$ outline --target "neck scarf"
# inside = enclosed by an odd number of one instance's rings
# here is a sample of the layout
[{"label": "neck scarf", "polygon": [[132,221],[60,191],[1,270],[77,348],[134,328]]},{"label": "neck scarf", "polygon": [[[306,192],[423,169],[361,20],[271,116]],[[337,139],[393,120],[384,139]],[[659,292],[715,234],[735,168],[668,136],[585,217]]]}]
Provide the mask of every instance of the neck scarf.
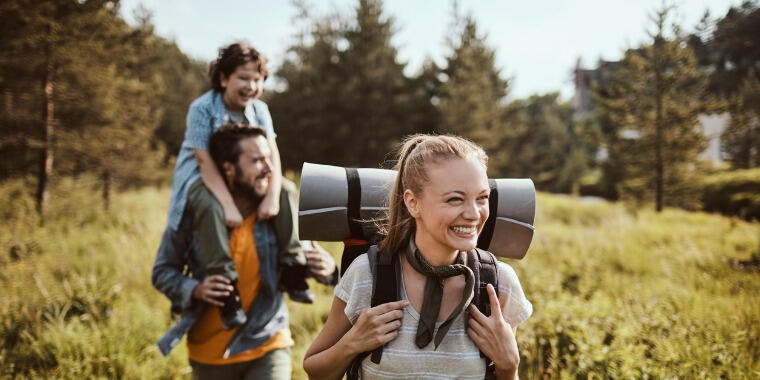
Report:
[{"label": "neck scarf", "polygon": [[[405,257],[413,268],[427,277],[424,291],[423,302],[415,340],[417,347],[423,348],[433,340],[436,350],[446,334],[454,320],[473,299],[474,275],[471,269],[466,266],[466,255],[463,251],[458,253],[453,265],[433,266],[421,255],[412,238],[408,249],[405,250]],[[435,325],[440,309],[443,292],[443,280],[449,277],[464,274],[466,281],[462,299],[459,304],[439,327],[438,331],[434,336]]]}]

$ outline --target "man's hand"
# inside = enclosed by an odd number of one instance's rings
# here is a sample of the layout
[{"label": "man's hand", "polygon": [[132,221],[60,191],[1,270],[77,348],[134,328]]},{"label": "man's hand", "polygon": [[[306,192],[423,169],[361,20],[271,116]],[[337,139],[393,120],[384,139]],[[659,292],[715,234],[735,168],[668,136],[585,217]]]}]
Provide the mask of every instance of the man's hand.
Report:
[{"label": "man's hand", "polygon": [[193,297],[219,307],[225,306],[218,299],[229,295],[233,288],[230,284],[230,280],[221,275],[212,275],[205,277],[203,281],[195,287],[192,293]]},{"label": "man's hand", "polygon": [[309,245],[310,247],[305,250],[307,260],[307,264],[312,275],[319,283],[327,284],[331,283],[332,278],[337,269],[335,261],[329,253],[316,243],[312,241]]},{"label": "man's hand", "polygon": [[280,205],[279,198],[275,198],[271,193],[266,193],[268,194],[264,197],[259,205],[257,212],[257,217],[260,219],[267,219],[271,218],[275,216],[279,213],[280,209],[279,210]]}]

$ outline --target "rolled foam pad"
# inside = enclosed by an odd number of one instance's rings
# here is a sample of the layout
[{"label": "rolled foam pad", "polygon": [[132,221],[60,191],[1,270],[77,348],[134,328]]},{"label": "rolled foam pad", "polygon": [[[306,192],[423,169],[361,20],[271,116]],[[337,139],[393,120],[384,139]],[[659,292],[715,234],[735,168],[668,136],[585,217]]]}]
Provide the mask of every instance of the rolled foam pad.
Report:
[{"label": "rolled foam pad", "polygon": [[[382,218],[387,207],[387,198],[396,176],[396,172],[391,170],[364,168],[354,169],[308,163],[304,163],[301,175],[301,183],[299,201],[299,238],[306,240],[341,241],[352,238],[356,239],[373,240],[377,237],[377,219]],[[535,202],[535,189],[531,179],[497,179],[489,181],[491,188],[490,216],[479,238],[478,247],[490,251],[498,256],[520,259],[524,257],[531,243],[534,230]]]}]

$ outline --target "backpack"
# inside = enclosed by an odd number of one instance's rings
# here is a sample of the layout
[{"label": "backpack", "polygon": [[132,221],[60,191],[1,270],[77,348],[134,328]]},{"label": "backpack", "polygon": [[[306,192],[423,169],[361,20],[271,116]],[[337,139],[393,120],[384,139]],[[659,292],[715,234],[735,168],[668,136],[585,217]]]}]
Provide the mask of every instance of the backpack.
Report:
[{"label": "backpack", "polygon": [[[373,279],[373,287],[371,303],[371,308],[384,303],[397,301],[401,298],[397,280],[400,275],[400,263],[397,255],[382,254],[376,245],[372,245],[367,252]],[[490,252],[477,248],[467,253],[467,265],[474,273],[474,294],[472,302],[484,315],[490,316],[490,300],[485,286],[490,283],[498,292],[498,270],[496,257]],[[373,351],[361,353],[353,359],[346,372],[346,379],[351,380],[358,379],[359,369],[364,358],[371,355],[371,361],[376,364],[380,363],[382,357],[383,347],[381,346]],[[480,356],[486,361],[486,372],[485,379],[495,379],[493,362],[481,352]],[[342,259],[342,269],[347,268],[349,263]],[[343,259],[347,258],[344,253]]]}]

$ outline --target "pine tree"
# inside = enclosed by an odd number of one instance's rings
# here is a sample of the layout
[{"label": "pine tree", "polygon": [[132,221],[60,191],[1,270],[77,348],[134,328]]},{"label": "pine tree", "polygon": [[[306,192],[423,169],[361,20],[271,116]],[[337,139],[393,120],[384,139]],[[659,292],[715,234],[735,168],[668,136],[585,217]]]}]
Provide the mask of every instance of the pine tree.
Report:
[{"label": "pine tree", "polygon": [[[694,173],[698,160],[698,154],[705,148],[705,139],[698,124],[698,115],[710,109],[709,103],[704,100],[707,77],[698,67],[694,53],[685,43],[677,27],[672,27],[672,37],[666,36],[669,7],[658,11],[653,18],[656,29],[651,35],[652,43],[626,51],[623,61],[611,84],[597,89],[597,107],[602,116],[616,127],[614,138],[608,140],[608,149],[613,159],[620,160],[616,166],[625,169],[622,192],[639,200],[654,193],[656,211],[660,211],[666,202],[665,196],[668,191],[678,189],[683,175]],[[666,201],[673,205],[681,201],[675,197]]]},{"label": "pine tree", "polygon": [[349,144],[345,147],[352,152],[345,164],[374,167],[383,162],[396,143],[405,135],[412,133],[414,129],[407,112],[411,97],[406,92],[408,81],[403,72],[405,65],[397,61],[397,49],[390,43],[394,30],[392,18],[383,14],[383,4],[381,0],[359,0],[355,15],[355,22],[344,35],[349,47],[340,54],[340,62],[346,78],[343,91],[344,115],[343,126],[350,130]]},{"label": "pine tree", "polygon": [[345,166],[365,166],[374,167],[383,162],[393,145],[405,135],[415,131],[414,118],[409,111],[414,93],[409,91],[410,82],[403,73],[404,65],[398,62],[396,49],[392,46],[393,20],[383,15],[382,2],[377,0],[359,0],[353,20],[346,21],[334,15],[311,21],[306,10],[302,10],[302,19],[309,21],[309,26],[297,36],[296,41],[289,51],[289,56],[277,72],[286,87],[284,91],[268,95],[268,99],[279,132],[283,137],[281,147],[284,166],[298,171],[303,161],[315,161]]},{"label": "pine tree", "polygon": [[[465,136],[480,144],[491,154],[499,148],[496,144],[505,133],[504,112],[503,102],[508,90],[508,81],[502,78],[500,72],[495,63],[495,51],[486,43],[486,37],[479,34],[476,23],[472,17],[466,17],[462,22],[461,32],[458,37],[450,40],[451,53],[447,59],[447,64],[443,72],[445,79],[440,89],[438,108],[441,115],[440,131]],[[498,167],[500,163],[494,162],[494,167]]]}]

